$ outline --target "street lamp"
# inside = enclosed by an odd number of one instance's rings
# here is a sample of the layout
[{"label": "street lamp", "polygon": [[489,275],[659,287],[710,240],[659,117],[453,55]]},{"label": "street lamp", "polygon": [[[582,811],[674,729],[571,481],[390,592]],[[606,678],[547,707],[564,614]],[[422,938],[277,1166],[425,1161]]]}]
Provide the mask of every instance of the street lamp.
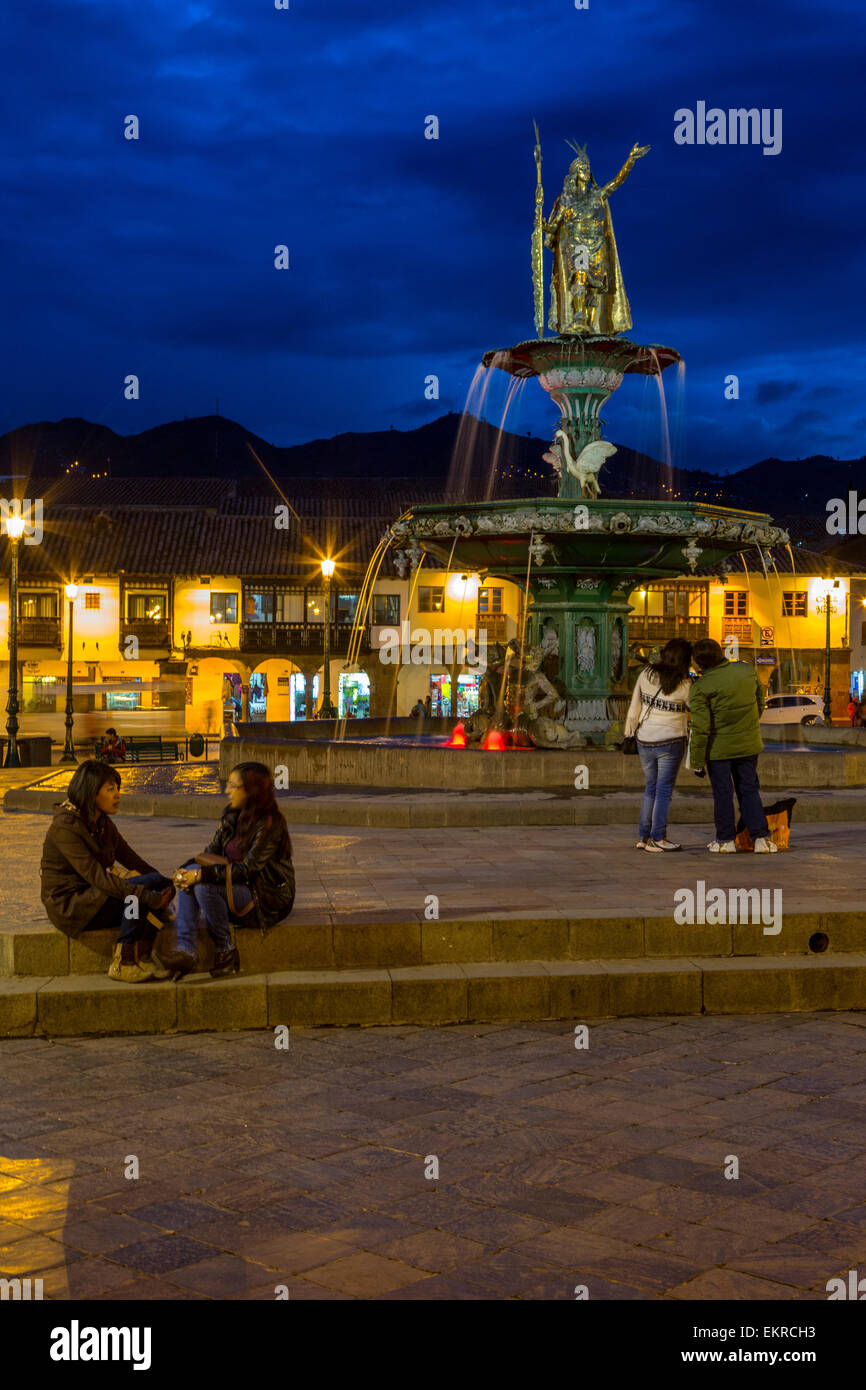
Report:
[{"label": "street lamp", "polygon": [[23,512],[16,514],[8,513],[5,524],[11,547],[11,570],[9,636],[9,682],[6,725],[7,743],[3,767],[19,768],[21,764],[17,738],[19,722],[17,635],[18,631],[18,556],[20,540],[24,531],[25,523]]},{"label": "street lamp", "polygon": [[73,735],[73,623],[74,601],[78,593],[78,586],[71,582],[65,586],[65,593],[68,600],[68,643],[65,728],[66,732],[64,749],[60,761],[64,763],[76,763]]},{"label": "street lamp", "polygon": [[335,568],[335,561],[329,558],[321,560],[321,568],[325,583],[324,640],[324,685],[322,701],[318,714],[319,719],[334,719],[338,717],[336,709],[331,701],[330,690],[330,609],[331,583]]},{"label": "street lamp", "polygon": [[[831,613],[836,612],[836,606],[833,600],[835,591],[839,590],[841,584],[839,579],[831,580],[827,579],[824,589],[823,606],[826,620],[825,633],[825,666],[823,712],[825,725],[830,726],[832,722],[831,703],[831,628],[830,623]],[[822,605],[819,600],[819,610]]]}]

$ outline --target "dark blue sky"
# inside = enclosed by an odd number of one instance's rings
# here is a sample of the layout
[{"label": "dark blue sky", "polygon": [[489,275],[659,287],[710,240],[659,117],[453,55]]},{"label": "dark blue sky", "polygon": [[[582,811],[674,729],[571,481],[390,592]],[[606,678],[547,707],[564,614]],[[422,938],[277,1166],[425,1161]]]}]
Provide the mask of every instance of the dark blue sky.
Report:
[{"label": "dark blue sky", "polygon": [[[541,126],[547,213],[571,158],[565,139],[586,140],[598,182],[611,178],[636,140],[653,147],[611,202],[636,340],[674,345],[687,361],[684,389],[666,374],[677,463],[726,469],[767,456],[862,455],[866,408],[863,401],[864,209],[862,92],[866,62],[862,0],[839,0],[829,9],[810,0],[592,0],[582,12],[569,0],[377,0],[293,0],[287,12],[267,0],[56,0],[51,6],[7,0],[2,21],[2,258],[5,353],[0,428],[79,414],[126,433],[215,408],[279,445],[355,429],[408,428],[463,405],[481,352],[534,336],[528,264],[534,193],[532,118]],[[674,111],[706,105],[783,109],[783,150],[767,157],[759,146],[676,145]],[[658,453],[659,417],[654,385],[629,379],[606,411],[613,439]],[[549,436],[556,413],[533,381],[523,391],[509,425]],[[123,377],[140,376],[141,400],[123,400]],[[290,246],[291,270],[272,268],[277,243]],[[440,401],[424,400],[424,377],[440,376]],[[739,375],[740,400],[724,400],[724,377]],[[123,139],[124,116],[140,119],[140,140]],[[439,117],[439,141],[424,139],[424,117]]]}]

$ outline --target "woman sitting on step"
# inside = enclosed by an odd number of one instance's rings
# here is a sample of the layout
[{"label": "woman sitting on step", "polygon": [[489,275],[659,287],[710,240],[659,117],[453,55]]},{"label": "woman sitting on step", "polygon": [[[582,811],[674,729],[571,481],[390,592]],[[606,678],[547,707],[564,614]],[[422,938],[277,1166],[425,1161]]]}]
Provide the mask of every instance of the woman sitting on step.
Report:
[{"label": "woman sitting on step", "polygon": [[92,930],[109,929],[120,933],[108,972],[112,979],[130,983],[167,978],[175,964],[168,956],[164,961],[152,953],[152,943],[168,918],[166,910],[175,893],[170,881],[142,859],[123,839],[111,818],[118,810],[121,778],[114,766],[93,758],[80,763],[70,782],[66,800],[58,807],[44,842],[41,864],[41,900],[53,925],[73,938]]},{"label": "woman sitting on step", "polygon": [[215,835],[204,851],[175,873],[174,882],[180,889],[176,919],[178,952],[183,959],[182,973],[195,969],[197,916],[200,908],[216,951],[211,975],[217,978],[240,970],[239,951],[232,945],[231,924],[259,926],[263,933],[285,919],[292,910],[295,893],[295,879],[289,830],[277,803],[273,779],[268,768],[259,762],[244,762],[233,768],[227,783],[229,802]]}]

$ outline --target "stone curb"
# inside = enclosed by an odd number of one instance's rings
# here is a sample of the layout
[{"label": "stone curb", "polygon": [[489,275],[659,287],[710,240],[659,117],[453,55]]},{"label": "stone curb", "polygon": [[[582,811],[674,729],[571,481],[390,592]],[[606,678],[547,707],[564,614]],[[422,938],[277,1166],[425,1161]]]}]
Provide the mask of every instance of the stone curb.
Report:
[{"label": "stone curb", "polygon": [[[485,797],[456,793],[452,800],[404,801],[399,794],[370,798],[362,792],[347,797],[281,798],[290,826],[310,825],[416,829],[546,825],[633,825],[637,820],[642,793],[618,790],[537,799],[537,794],[518,792]],[[218,820],[225,806],[225,798],[211,795],[142,795],[131,793],[123,795],[122,815],[184,819]],[[866,794],[836,798],[791,788],[790,795],[797,798],[794,824],[866,820]],[[3,797],[3,810],[52,814],[61,798],[57,790],[12,789]],[[712,806],[708,796],[678,792],[671,804],[669,824],[711,824]],[[785,799],[766,790],[766,800]]]},{"label": "stone curb", "polygon": [[328,1026],[446,1025],[450,1023],[596,1019],[612,1017],[861,1010],[866,1008],[866,953],[843,957],[759,958],[748,961],[695,957],[665,960],[528,961],[496,964],[479,962],[384,969],[285,972],[244,975],[218,981],[199,976],[174,984],[121,985],[102,975],[59,977],[34,976],[0,981],[0,1037],[56,1037]]},{"label": "stone curb", "polygon": [[[765,934],[761,923],[682,924],[665,915],[640,917],[472,916],[426,920],[421,913],[398,912],[343,915],[302,910],[263,937],[257,930],[239,930],[236,937],[245,971],[265,975],[283,971],[424,968],[482,962],[519,963],[535,960],[578,962],[601,958],[648,962],[687,957],[697,952],[708,958],[753,960],[771,958],[803,959],[831,953],[838,957],[866,951],[866,912],[786,913],[779,935]],[[113,931],[92,932],[71,939],[43,920],[22,924],[0,920],[0,980],[29,976],[82,977],[107,967],[117,938]],[[200,930],[197,958],[200,969],[207,970],[212,963],[212,946],[206,932]],[[174,943],[167,927],[169,948]]]}]

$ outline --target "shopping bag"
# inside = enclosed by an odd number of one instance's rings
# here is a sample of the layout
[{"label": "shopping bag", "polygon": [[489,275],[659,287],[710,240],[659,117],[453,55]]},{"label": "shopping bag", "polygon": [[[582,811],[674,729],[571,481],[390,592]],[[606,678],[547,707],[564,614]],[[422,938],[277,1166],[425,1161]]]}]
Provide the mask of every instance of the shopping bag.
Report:
[{"label": "shopping bag", "polygon": [[[770,832],[769,837],[777,846],[778,850],[787,850],[789,846],[791,816],[797,798],[792,798],[764,808]],[[737,827],[736,840],[737,849],[743,851],[754,851],[754,846],[750,834],[741,817]]]}]

